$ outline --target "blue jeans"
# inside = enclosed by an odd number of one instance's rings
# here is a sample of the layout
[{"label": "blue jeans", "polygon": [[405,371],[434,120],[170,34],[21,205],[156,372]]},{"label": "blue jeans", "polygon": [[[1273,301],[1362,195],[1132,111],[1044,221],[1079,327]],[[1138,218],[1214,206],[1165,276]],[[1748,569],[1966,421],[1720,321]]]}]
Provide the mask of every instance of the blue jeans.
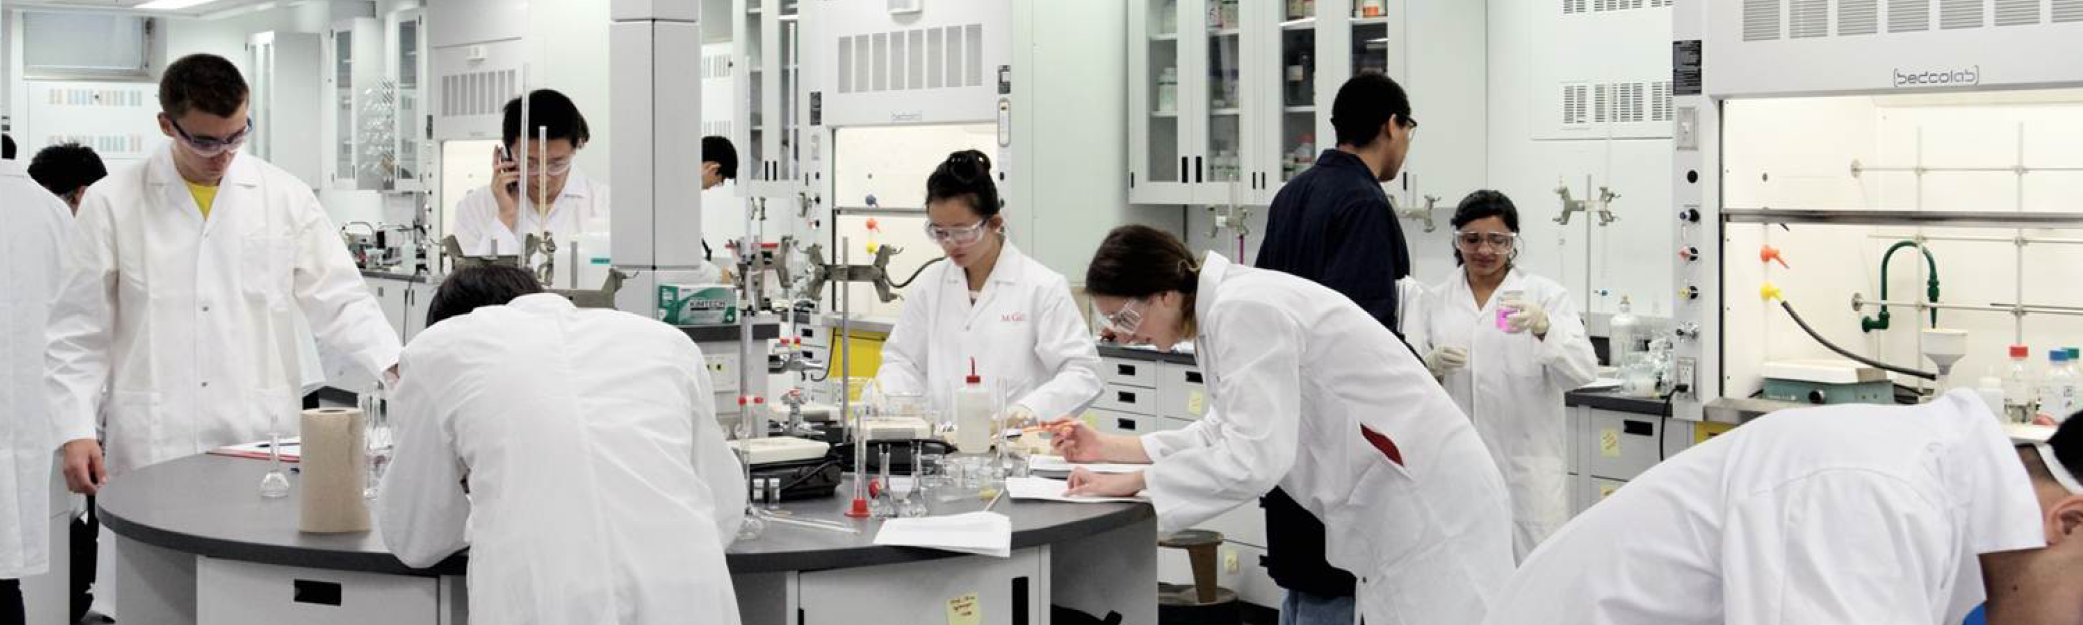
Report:
[{"label": "blue jeans", "polygon": [[1337,597],[1317,595],[1295,590],[1288,590],[1280,608],[1279,625],[1354,625],[1356,604],[1354,596]]}]

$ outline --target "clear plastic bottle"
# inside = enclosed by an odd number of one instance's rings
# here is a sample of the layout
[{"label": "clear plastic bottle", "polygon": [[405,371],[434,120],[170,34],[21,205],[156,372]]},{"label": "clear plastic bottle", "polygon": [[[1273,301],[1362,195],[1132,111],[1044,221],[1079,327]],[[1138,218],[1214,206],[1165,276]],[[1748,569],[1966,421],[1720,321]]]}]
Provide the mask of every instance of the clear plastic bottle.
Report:
[{"label": "clear plastic bottle", "polygon": [[2021,423],[2030,422],[2035,414],[2036,398],[2034,393],[2036,386],[2034,377],[2027,361],[2029,357],[2029,347],[2022,345],[2014,345],[2009,347],[2010,366],[2002,381],[2005,400],[2005,415],[2010,422]]},{"label": "clear plastic bottle", "polygon": [[954,442],[958,452],[966,454],[988,453],[992,440],[993,422],[998,412],[995,397],[977,374],[975,360],[971,359],[971,375],[966,377],[965,385],[955,391],[954,410],[956,417],[956,437]]},{"label": "clear plastic bottle", "polygon": [[1618,311],[1610,320],[1610,335],[1609,340],[1610,361],[1612,365],[1623,369],[1633,364],[1640,357],[1647,337],[1643,336],[1641,322],[1631,311],[1631,300],[1624,295],[1618,306]]},{"label": "clear plastic bottle", "polygon": [[2048,425],[2059,424],[2077,409],[2075,401],[2077,386],[2074,370],[2069,366],[2067,349],[2055,349],[2050,352],[2050,366],[2046,376],[2041,385],[2040,400],[2036,422]]}]

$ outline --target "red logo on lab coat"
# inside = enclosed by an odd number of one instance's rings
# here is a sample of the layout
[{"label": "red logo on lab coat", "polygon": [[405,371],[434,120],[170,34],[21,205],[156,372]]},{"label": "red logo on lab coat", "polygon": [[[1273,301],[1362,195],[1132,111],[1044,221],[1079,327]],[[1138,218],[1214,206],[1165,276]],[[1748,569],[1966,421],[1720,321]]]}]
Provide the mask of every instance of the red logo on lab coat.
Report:
[{"label": "red logo on lab coat", "polygon": [[1013,313],[1008,313],[1002,316],[1001,321],[1008,323],[1020,323],[1027,320],[1025,313],[1015,312]]}]

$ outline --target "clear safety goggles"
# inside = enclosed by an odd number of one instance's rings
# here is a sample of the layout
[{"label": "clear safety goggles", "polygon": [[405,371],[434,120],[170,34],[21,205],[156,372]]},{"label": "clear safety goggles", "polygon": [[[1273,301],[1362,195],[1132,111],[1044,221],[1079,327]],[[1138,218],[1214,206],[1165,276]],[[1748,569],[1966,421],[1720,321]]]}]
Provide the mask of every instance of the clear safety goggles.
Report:
[{"label": "clear safety goggles", "polygon": [[1515,249],[1518,238],[1517,233],[1475,232],[1465,232],[1457,231],[1454,235],[1454,239],[1458,247],[1465,251],[1476,251],[1486,245],[1499,252],[1510,252]]},{"label": "clear safety goggles", "polygon": [[1099,312],[1098,316],[1103,320],[1105,330],[1115,335],[1118,341],[1133,335],[1138,331],[1143,318],[1141,311],[1141,300],[1130,300],[1119,310],[1111,314]]},{"label": "clear safety goggles", "polygon": [[249,116],[245,128],[227,137],[197,137],[190,134],[175,121],[170,118],[168,120],[183,144],[196,155],[205,158],[212,158],[241,147],[250,135],[254,124]]},{"label": "clear safety goggles", "polygon": [[928,223],[925,227],[926,235],[936,244],[960,247],[971,245],[982,239],[987,230],[989,219],[985,219],[969,226],[959,227],[942,227]]},{"label": "clear safety goggles", "polygon": [[563,176],[571,171],[573,164],[573,160],[569,158],[551,160],[546,163],[539,161],[531,161],[528,173],[530,177],[545,176]]}]

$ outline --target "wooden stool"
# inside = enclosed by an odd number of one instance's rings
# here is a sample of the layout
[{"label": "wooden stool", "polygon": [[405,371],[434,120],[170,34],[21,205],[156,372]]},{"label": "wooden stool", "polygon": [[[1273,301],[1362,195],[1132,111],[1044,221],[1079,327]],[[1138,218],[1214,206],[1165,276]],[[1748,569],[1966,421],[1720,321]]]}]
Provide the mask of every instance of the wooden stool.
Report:
[{"label": "wooden stool", "polygon": [[1159,583],[1159,621],[1161,625],[1236,625],[1241,622],[1241,605],[1233,591],[1218,587],[1218,550],[1225,540],[1219,532],[1200,530],[1185,530],[1159,538],[1159,547],[1185,550],[1189,557],[1194,583],[1190,586]]}]

